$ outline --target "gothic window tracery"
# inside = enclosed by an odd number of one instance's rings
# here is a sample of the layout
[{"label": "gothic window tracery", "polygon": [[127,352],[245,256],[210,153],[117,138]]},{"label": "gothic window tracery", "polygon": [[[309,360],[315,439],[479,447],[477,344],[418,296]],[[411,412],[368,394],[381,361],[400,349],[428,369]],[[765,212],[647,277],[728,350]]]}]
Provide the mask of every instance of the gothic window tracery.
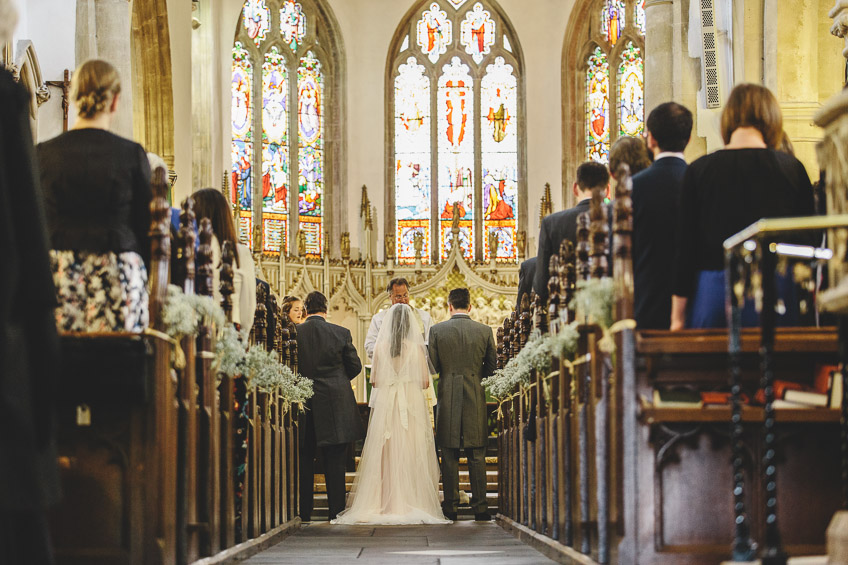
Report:
[{"label": "gothic window tracery", "polygon": [[[520,171],[519,141],[523,115],[519,99],[521,80],[521,66],[517,40],[503,14],[490,1],[432,0],[422,3],[402,25],[395,41],[389,79],[392,88],[391,143],[390,208],[386,230],[394,236],[398,262],[407,264],[415,262],[415,238],[422,242],[421,259],[424,263],[443,261],[457,244],[466,261],[488,261],[494,253],[491,244],[497,239],[497,261],[516,262],[520,192],[526,193]],[[459,232],[455,242],[452,230],[456,214]]]},{"label": "gothic window tracery", "polygon": [[322,14],[310,0],[245,0],[232,54],[232,165],[230,182],[231,202],[236,209],[241,240],[254,247],[254,225],[260,225],[261,252],[272,255],[291,247],[292,237],[299,230],[303,232],[307,256],[319,257],[324,253],[327,156],[325,150],[325,113],[330,109],[327,66],[330,62],[318,35],[329,33]]},{"label": "gothic window tracery", "polygon": [[[579,116],[577,120],[567,123],[564,143],[567,167],[566,176],[570,178],[579,163],[586,160],[608,163],[610,145],[620,136],[641,136],[644,131],[644,55],[645,13],[644,0],[586,0],[575,7],[566,40],[564,66],[567,71],[563,74],[578,78],[565,81],[563,94],[566,100],[582,101],[582,106],[571,116]],[[588,42],[581,38],[589,37]]]}]

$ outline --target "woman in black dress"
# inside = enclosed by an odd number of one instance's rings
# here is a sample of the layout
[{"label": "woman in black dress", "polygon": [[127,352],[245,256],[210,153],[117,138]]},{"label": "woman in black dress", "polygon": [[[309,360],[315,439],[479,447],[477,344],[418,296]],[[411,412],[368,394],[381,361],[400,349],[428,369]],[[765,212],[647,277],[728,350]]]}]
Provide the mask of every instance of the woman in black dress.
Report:
[{"label": "woman in black dress", "polygon": [[62,331],[142,331],[148,324],[147,263],[150,251],[149,239],[151,190],[148,160],[142,146],[108,131],[118,107],[121,88],[118,73],[111,64],[100,60],[89,60],[76,70],[71,83],[71,99],[78,111],[77,121],[71,130],[37,146],[42,185],[45,193],[47,221],[51,239],[51,263],[60,305],[56,311],[56,326]]},{"label": "woman in black dress", "polygon": [[[671,329],[722,327],[727,325],[725,310],[724,240],[763,218],[812,215],[814,211],[812,186],[803,164],[790,154],[778,150],[784,138],[781,110],[773,94],[764,86],[744,84],[733,88],[722,115],[720,127],[726,148],[700,158],[690,165],[684,178],[679,211],[679,233],[674,270]],[[783,325],[791,324],[793,318],[797,319],[798,305],[787,298]],[[756,321],[748,317],[747,325],[753,325]]]}]

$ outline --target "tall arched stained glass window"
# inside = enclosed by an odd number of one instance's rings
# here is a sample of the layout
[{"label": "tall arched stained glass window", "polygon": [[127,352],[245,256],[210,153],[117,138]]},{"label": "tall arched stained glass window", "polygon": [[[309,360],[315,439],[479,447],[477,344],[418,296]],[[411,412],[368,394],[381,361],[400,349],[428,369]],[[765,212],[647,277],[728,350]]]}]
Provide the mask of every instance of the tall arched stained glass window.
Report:
[{"label": "tall arched stained glass window", "polygon": [[640,51],[633,43],[629,42],[621,54],[617,77],[618,88],[619,124],[619,135],[638,136],[644,132],[644,89],[643,84],[644,66]]},{"label": "tall arched stained glass window", "polygon": [[[584,121],[566,127],[565,145],[566,177],[572,177],[579,163],[587,159],[607,163],[610,145],[621,136],[641,136],[644,130],[645,113],[644,106],[644,47],[645,17],[644,0],[582,0],[577,3],[572,13],[565,51],[567,69],[583,79],[579,82],[564,82],[565,99],[582,100]],[[571,140],[582,140],[577,145]],[[574,76],[569,71],[564,76]],[[588,36],[588,41],[581,39]]]},{"label": "tall arched stained glass window", "polygon": [[[516,242],[526,190],[521,172],[523,165],[520,144],[522,124],[520,46],[502,12],[488,1],[429,0],[420,2],[396,34],[390,57],[390,84],[393,89],[391,114],[392,140],[390,208],[387,229],[394,237],[398,262],[413,263],[416,258],[416,239],[423,263],[445,260],[456,244],[466,261],[516,261]],[[457,239],[452,232],[456,214],[459,231]]]},{"label": "tall arched stained glass window", "polygon": [[[304,245],[306,256],[320,257],[324,250],[327,157],[324,142],[328,92],[326,67],[331,61],[322,48],[335,42],[323,14],[310,0],[247,0],[244,4],[233,49],[232,84],[232,155],[231,200],[239,218],[240,238],[254,247],[254,225],[260,226],[261,252],[272,255],[293,247],[291,234],[302,233],[297,246]],[[253,100],[261,100],[261,108],[254,104]]]},{"label": "tall arched stained glass window", "polygon": [[587,60],[586,81],[586,133],[587,159],[606,163],[608,161],[610,145],[609,124],[609,66],[605,52],[597,47]]},{"label": "tall arched stained glass window", "polygon": [[431,218],[430,177],[431,160],[430,93],[430,80],[425,74],[425,67],[417,63],[415,57],[409,57],[406,63],[402,63],[394,82],[395,115],[394,124],[394,142],[395,146],[394,167],[396,229],[395,234],[398,259],[402,262],[412,262],[415,257],[414,242],[416,234],[420,234],[423,245],[422,252],[423,257],[430,257],[430,222]]}]

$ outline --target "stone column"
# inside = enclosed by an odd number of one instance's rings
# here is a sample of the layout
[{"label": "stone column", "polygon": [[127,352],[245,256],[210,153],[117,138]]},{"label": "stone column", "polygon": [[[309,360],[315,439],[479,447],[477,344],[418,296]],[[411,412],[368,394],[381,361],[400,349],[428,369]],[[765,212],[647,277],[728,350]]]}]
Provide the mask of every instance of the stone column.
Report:
[{"label": "stone column", "polygon": [[645,8],[646,18],[645,51],[645,109],[646,115],[658,105],[673,98],[673,78],[672,74],[673,66],[673,0],[646,0]]},{"label": "stone column", "polygon": [[121,77],[122,85],[121,98],[118,111],[111,129],[114,133],[129,138],[133,137],[132,118],[132,64],[130,13],[130,3],[126,0],[77,0],[76,37],[76,60],[79,64],[89,59],[96,58],[104,59],[116,67]]}]

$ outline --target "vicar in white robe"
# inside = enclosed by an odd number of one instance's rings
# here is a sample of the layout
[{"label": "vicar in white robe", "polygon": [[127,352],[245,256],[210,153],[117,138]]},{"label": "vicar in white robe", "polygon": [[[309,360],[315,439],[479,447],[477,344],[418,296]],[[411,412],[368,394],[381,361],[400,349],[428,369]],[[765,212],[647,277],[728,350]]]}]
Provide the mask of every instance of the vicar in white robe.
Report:
[{"label": "vicar in white robe", "polygon": [[[392,279],[387,286],[387,290],[392,305],[400,303],[409,304],[410,297],[408,281],[403,277]],[[385,316],[389,309],[377,313],[373,316],[365,341],[365,349],[369,359],[373,358],[374,349],[381,325]],[[424,342],[426,346],[432,321],[429,313],[418,308],[413,308],[413,322],[419,326],[424,337]]]}]

